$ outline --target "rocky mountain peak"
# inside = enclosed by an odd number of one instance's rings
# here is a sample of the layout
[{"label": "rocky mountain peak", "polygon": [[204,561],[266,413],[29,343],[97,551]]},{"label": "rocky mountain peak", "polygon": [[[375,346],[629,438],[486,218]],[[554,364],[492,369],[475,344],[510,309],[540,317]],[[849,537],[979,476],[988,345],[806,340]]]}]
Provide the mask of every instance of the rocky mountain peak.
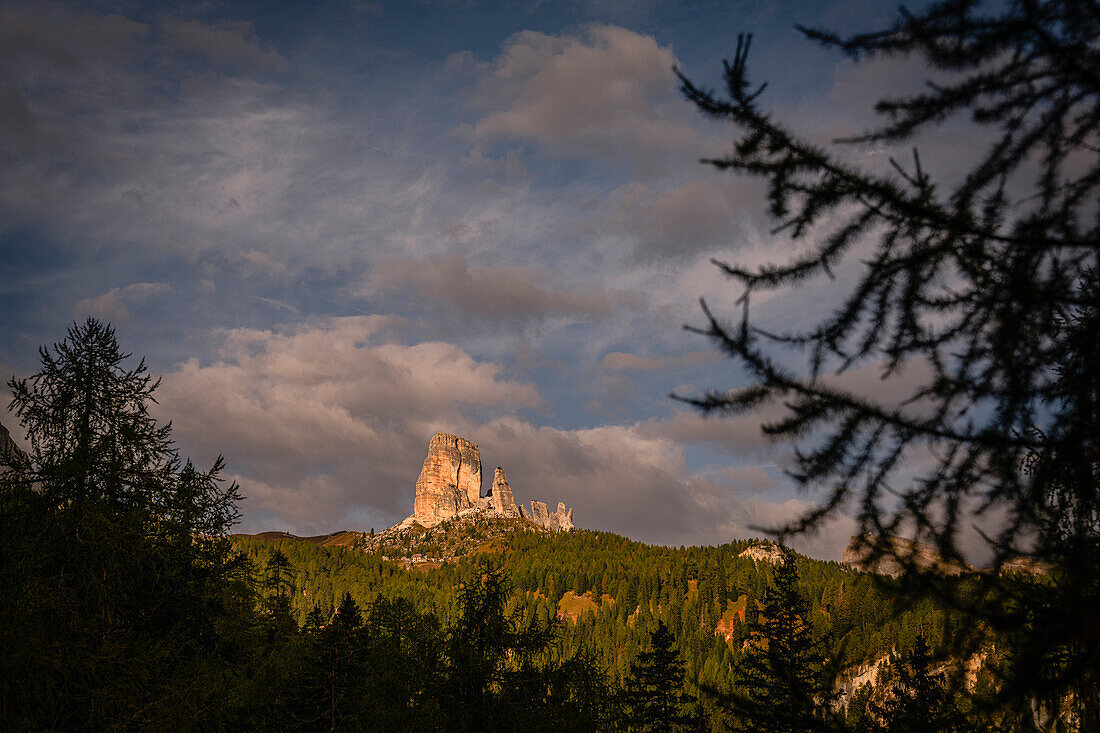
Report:
[{"label": "rocky mountain peak", "polygon": [[496,513],[508,517],[520,517],[520,512],[515,502],[514,497],[503,468],[497,467],[494,474],[494,479],[490,490],[491,506]]},{"label": "rocky mountain peak", "polygon": [[482,471],[478,445],[461,437],[445,433],[437,433],[430,441],[428,453],[417,481],[413,517],[424,526],[433,526],[443,520],[476,506],[481,497]]},{"label": "rocky mountain peak", "polygon": [[413,515],[405,523],[414,521],[425,527],[432,527],[449,518],[477,510],[500,517],[523,517],[546,529],[553,530],[573,530],[572,511],[559,501],[557,511],[550,513],[545,503],[532,500],[532,511],[529,515],[523,507],[517,506],[512,490],[503,468],[496,467],[492,484],[487,495],[482,496],[482,467],[478,445],[462,437],[447,433],[437,433],[431,439],[421,472],[416,483]]}]

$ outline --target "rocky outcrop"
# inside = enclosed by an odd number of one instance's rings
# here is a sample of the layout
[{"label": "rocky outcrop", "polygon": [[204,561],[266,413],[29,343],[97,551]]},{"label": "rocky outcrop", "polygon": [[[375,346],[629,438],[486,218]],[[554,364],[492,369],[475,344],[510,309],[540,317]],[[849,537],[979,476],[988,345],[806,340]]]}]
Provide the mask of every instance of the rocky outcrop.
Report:
[{"label": "rocky outcrop", "polygon": [[571,508],[567,509],[563,502],[558,503],[557,510],[553,513],[549,512],[547,504],[541,501],[531,500],[531,521],[546,529],[554,531],[568,531],[574,529],[573,521],[573,512]]},{"label": "rocky outcrop", "polygon": [[1036,576],[1047,574],[1051,572],[1051,566],[1047,563],[1034,557],[1024,556],[1016,556],[1005,561],[999,568],[999,572],[1003,574],[1014,573]]},{"label": "rocky outcrop", "polygon": [[532,500],[532,513],[517,504],[503,468],[496,468],[492,485],[487,495],[481,496],[482,474],[480,454],[477,444],[459,436],[438,432],[430,441],[428,453],[417,481],[414,503],[414,514],[397,526],[407,528],[416,522],[424,527],[434,527],[445,520],[471,512],[481,512],[493,516],[527,519],[548,530],[573,530],[573,511],[559,501],[557,511],[550,513],[545,503]]},{"label": "rocky outcrop", "polygon": [[560,531],[569,531],[575,528],[573,524],[573,508],[567,508],[564,503],[559,501],[555,516],[557,517],[557,529]]},{"label": "rocky outcrop", "polygon": [[753,545],[741,552],[738,556],[741,557],[751,559],[755,562],[766,562],[772,564],[780,564],[786,561],[782,549],[775,544],[770,542],[760,543]]},{"label": "rocky outcrop", "polygon": [[432,526],[463,511],[476,507],[481,497],[482,475],[480,455],[477,445],[461,437],[439,432],[430,441],[428,453],[416,484],[413,519],[425,526]]},{"label": "rocky outcrop", "polygon": [[933,546],[912,540],[893,536],[878,538],[858,535],[852,537],[842,556],[842,563],[862,572],[868,572],[896,577],[906,572],[907,566],[918,572],[933,572],[950,576],[975,572],[975,568],[967,564],[946,559]]},{"label": "rocky outcrop", "polygon": [[491,506],[495,513],[508,517],[520,517],[520,512],[515,502],[513,493],[507,479],[503,468],[496,467],[493,481],[490,491]]}]

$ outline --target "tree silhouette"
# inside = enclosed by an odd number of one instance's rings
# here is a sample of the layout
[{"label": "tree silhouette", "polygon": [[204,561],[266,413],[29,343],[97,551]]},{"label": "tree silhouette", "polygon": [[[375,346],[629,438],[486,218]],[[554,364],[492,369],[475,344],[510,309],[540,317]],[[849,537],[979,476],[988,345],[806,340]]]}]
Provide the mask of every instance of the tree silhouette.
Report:
[{"label": "tree silhouette", "polygon": [[831,671],[826,664],[823,640],[815,639],[809,617],[809,605],[798,591],[799,576],[794,554],[785,548],[783,561],[776,566],[773,584],[765,589],[759,613],[748,624],[749,633],[743,655],[736,669],[736,681],[740,690],[732,697],[734,723],[739,730],[789,733],[823,729],[831,716],[830,704],[835,697]]},{"label": "tree silhouette", "polygon": [[447,632],[448,693],[450,700],[448,708],[454,718],[447,727],[456,730],[523,729],[523,720],[537,721],[540,715],[539,707],[545,700],[549,678],[547,670],[534,665],[536,658],[546,650],[557,634],[554,624],[542,626],[535,620],[525,625],[519,608],[506,612],[510,588],[500,568],[480,565],[471,569],[458,593],[458,616]]},{"label": "tree silhouette", "polygon": [[628,730],[667,733],[674,731],[697,730],[702,727],[698,712],[694,709],[695,699],[684,691],[684,665],[678,652],[674,647],[675,639],[663,621],[658,621],[657,627],[650,637],[650,648],[639,651],[636,659],[631,665],[629,677],[626,682],[625,699],[629,711]]},{"label": "tree silhouette", "polygon": [[890,733],[936,733],[970,729],[965,726],[965,719],[957,709],[943,673],[934,671],[932,654],[922,633],[912,650],[900,657],[895,658],[891,666],[893,677],[881,704],[871,703],[870,708],[875,717],[882,721],[883,728]]},{"label": "tree silhouette", "polygon": [[66,341],[40,350],[41,370],[27,380],[11,380],[12,408],[25,429],[32,449],[0,475],[0,591],[5,599],[0,619],[5,630],[0,665],[3,717],[17,728],[98,728],[127,719],[135,727],[171,718],[194,725],[219,710],[217,686],[206,684],[208,674],[215,676],[224,645],[234,644],[246,625],[251,599],[241,564],[231,553],[225,534],[236,518],[237,486],[222,484],[220,456],[208,472],[181,461],[171,443],[169,426],[159,426],[147,412],[158,382],[147,375],[144,361],[130,369],[111,327],[90,319],[69,329]]},{"label": "tree silhouette", "polygon": [[[904,10],[892,28],[843,38],[829,32],[802,29],[808,37],[854,58],[916,56],[942,77],[915,94],[884,99],[875,108],[886,120],[878,127],[836,143],[890,146],[924,134],[954,115],[968,114],[972,130],[989,142],[972,166],[951,172],[959,184],[939,186],[915,150],[910,164],[891,159],[892,171],[870,172],[798,137],[759,106],[763,88],[750,83],[747,64],[751,36],[740,37],[734,59],[726,65],[724,98],[681,77],[683,92],[702,111],[743,131],[726,156],[706,161],[716,167],[765,179],[776,232],[815,242],[788,264],[751,269],[725,262],[716,264],[743,289],[741,322],[728,326],[704,304],[704,334],[749,371],[754,384],[739,390],[718,389],[686,400],[707,413],[737,414],[780,400],[786,415],[763,426],[766,434],[796,443],[793,479],[804,488],[826,490],[819,507],[777,531],[779,537],[813,527],[851,506],[874,553],[886,546],[877,539],[907,529],[935,543],[948,559],[959,559],[958,536],[974,511],[1002,521],[989,539],[997,567],[1022,552],[1054,568],[1042,597],[1027,597],[990,574],[970,607],[991,627],[1012,634],[1025,662],[1007,675],[1004,691],[1072,701],[1087,727],[1100,728],[1100,646],[1089,614],[1100,598],[1100,490],[1098,486],[1100,419],[1100,207],[1096,206],[1100,185],[1100,8],[1094,0],[1015,0],[985,9],[976,0],[941,0],[914,14]],[[755,325],[749,303],[757,291],[801,285],[813,277],[830,277],[843,266],[859,274],[840,307],[802,330],[774,333]],[[926,375],[909,388],[896,379],[893,399],[882,401],[827,374],[876,367],[885,377]],[[804,365],[791,367],[791,352],[804,355]],[[1046,616],[1045,629],[1034,628],[1032,619]]]}]

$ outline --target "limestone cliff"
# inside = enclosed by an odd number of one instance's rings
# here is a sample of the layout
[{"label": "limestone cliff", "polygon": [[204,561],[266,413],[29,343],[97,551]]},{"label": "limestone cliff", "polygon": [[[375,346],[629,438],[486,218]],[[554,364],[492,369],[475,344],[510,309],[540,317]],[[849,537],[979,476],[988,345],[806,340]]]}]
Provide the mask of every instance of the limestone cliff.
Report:
[{"label": "limestone cliff", "polygon": [[481,497],[482,475],[480,455],[477,445],[461,437],[439,432],[430,441],[428,453],[416,484],[413,519],[425,526],[432,526],[463,511],[476,507]]},{"label": "limestone cliff", "polygon": [[963,563],[948,560],[941,555],[935,547],[913,540],[892,536],[882,538],[866,537],[857,535],[852,537],[842,556],[842,563],[862,572],[869,572],[897,577],[905,572],[906,566],[910,565],[919,572],[934,572],[949,576],[975,572],[975,568]]},{"label": "limestone cliff", "polygon": [[550,513],[545,503],[532,500],[532,510],[529,514],[523,506],[517,506],[512,490],[503,468],[496,468],[492,485],[486,497],[481,495],[482,473],[480,454],[477,444],[459,436],[438,432],[430,441],[427,456],[416,484],[413,514],[398,526],[407,527],[414,522],[426,527],[433,527],[450,518],[472,512],[486,513],[491,516],[526,519],[547,530],[566,531],[574,529],[572,511],[559,501],[556,512]]},{"label": "limestone cliff", "polygon": [[751,559],[755,562],[766,562],[770,564],[780,564],[785,562],[785,557],[781,548],[772,542],[762,542],[764,543],[754,544],[743,551],[737,556]]},{"label": "limestone cliff", "polygon": [[520,512],[516,505],[513,493],[507,479],[503,468],[497,467],[495,471],[493,483],[490,490],[491,506],[495,513],[508,517],[520,517]]},{"label": "limestone cliff", "polygon": [[531,500],[531,521],[549,530],[558,531],[568,531],[574,529],[573,520],[573,509],[567,509],[563,502],[559,502],[557,509],[553,514],[549,512],[547,504],[541,501]]}]

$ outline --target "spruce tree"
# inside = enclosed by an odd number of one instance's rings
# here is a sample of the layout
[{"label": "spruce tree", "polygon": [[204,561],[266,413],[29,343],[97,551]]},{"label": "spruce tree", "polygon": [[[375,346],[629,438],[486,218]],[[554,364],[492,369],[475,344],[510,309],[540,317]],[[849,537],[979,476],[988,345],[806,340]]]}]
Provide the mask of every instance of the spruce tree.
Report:
[{"label": "spruce tree", "polygon": [[955,706],[953,697],[948,687],[945,674],[934,672],[931,653],[923,634],[918,637],[913,649],[900,657],[896,657],[891,665],[892,679],[881,704],[872,702],[870,706],[873,717],[878,719],[887,733],[935,733],[965,730],[964,718]]},{"label": "spruce tree", "polygon": [[694,698],[684,691],[685,678],[684,664],[675,646],[675,639],[662,620],[658,622],[657,627],[650,636],[649,648],[641,650],[631,665],[630,674],[625,685],[625,701],[629,712],[627,726],[629,730],[657,733],[667,733],[702,729]]},{"label": "spruce tree", "polygon": [[822,729],[832,722],[833,676],[827,664],[824,642],[814,637],[809,617],[809,605],[798,589],[799,576],[794,553],[784,549],[784,561],[776,565],[774,582],[766,588],[758,614],[748,624],[748,636],[744,653],[735,670],[735,684],[739,687],[731,699],[733,724],[739,730],[772,733],[797,733]]},{"label": "spruce tree", "polygon": [[135,727],[175,722],[193,727],[217,715],[230,696],[221,688],[234,673],[222,653],[244,641],[252,599],[240,561],[231,552],[225,534],[236,518],[237,487],[221,481],[222,458],[204,472],[181,460],[171,442],[169,425],[158,425],[148,412],[158,382],[148,375],[144,361],[130,368],[111,327],[90,319],[69,329],[66,341],[40,350],[41,370],[29,379],[11,380],[12,408],[26,431],[30,453],[0,474],[0,584],[3,648],[0,654],[0,710],[11,728],[98,728],[125,719]]}]

